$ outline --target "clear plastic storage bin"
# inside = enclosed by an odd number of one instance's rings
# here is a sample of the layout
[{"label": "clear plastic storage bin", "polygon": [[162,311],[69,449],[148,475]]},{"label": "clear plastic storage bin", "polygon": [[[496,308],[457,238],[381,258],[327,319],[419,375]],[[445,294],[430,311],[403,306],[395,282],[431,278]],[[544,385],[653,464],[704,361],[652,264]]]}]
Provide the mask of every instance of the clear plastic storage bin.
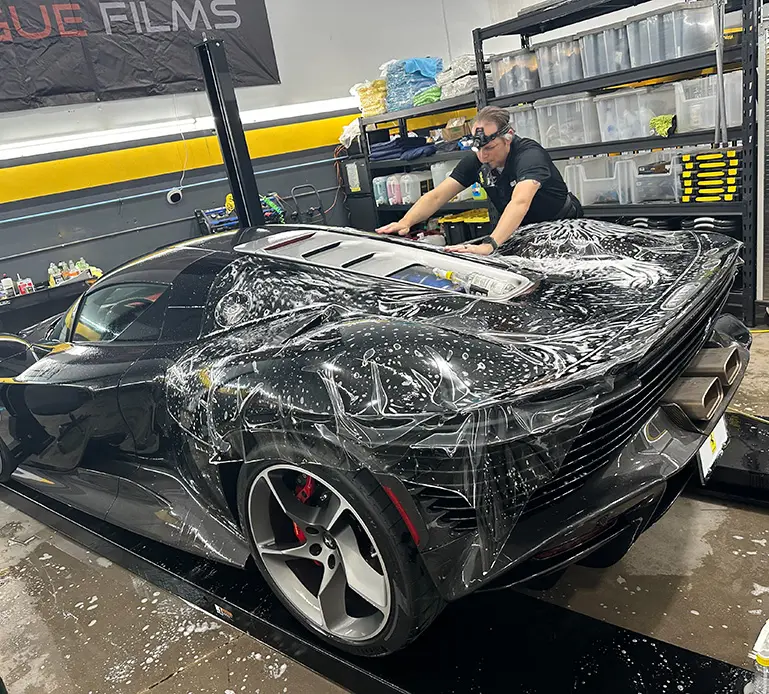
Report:
[{"label": "clear plastic storage bin", "polygon": [[[717,96],[718,84],[716,75],[709,75],[697,79],[680,82],[675,84],[676,113],[679,133],[715,129],[718,104]],[[742,125],[742,71],[735,71],[724,74],[724,87],[726,102],[727,123],[729,127]]]},{"label": "clear plastic storage bin", "polygon": [[633,181],[633,165],[630,161],[613,157],[596,157],[592,159],[579,160],[566,165],[564,179],[568,188],[580,201],[582,205],[611,204],[630,204]]},{"label": "clear plastic storage bin", "polygon": [[622,90],[594,97],[600,126],[601,140],[605,142],[645,137],[654,134],[649,122],[653,117],[676,113],[676,97],[673,85],[664,85],[659,87]]},{"label": "clear plastic storage bin", "polygon": [[578,145],[600,141],[600,130],[594,99],[586,93],[579,93],[569,96],[553,97],[536,101],[534,107],[536,111],[540,136],[540,142],[544,148],[549,148]]},{"label": "clear plastic storage bin", "polygon": [[597,32],[592,32],[579,36],[580,53],[584,77],[587,78],[628,69],[631,68],[626,25],[622,24],[607,27]]},{"label": "clear plastic storage bin", "polygon": [[643,15],[629,20],[627,26],[631,66],[636,67],[715,50],[716,36],[713,3],[709,0],[698,2],[689,2],[673,6],[665,10]]},{"label": "clear plastic storage bin", "polygon": [[539,142],[540,136],[537,121],[536,111],[532,105],[521,105],[519,106],[511,107],[506,110],[510,113],[510,122],[517,135],[523,137],[533,139]]},{"label": "clear plastic storage bin", "polygon": [[535,47],[540,82],[543,87],[575,81],[583,78],[583,72],[580,54],[580,43],[575,39],[563,39],[558,41],[545,43]]},{"label": "clear plastic storage bin", "polygon": [[490,61],[493,85],[497,96],[503,96],[536,89],[540,87],[537,66],[537,60],[535,54],[528,50],[524,49],[491,57]]},{"label": "clear plastic storage bin", "polygon": [[633,204],[637,204],[649,202],[674,202],[680,200],[680,162],[677,154],[666,152],[657,152],[659,153],[640,154],[625,158],[632,163],[632,174],[633,182],[631,190],[631,199]]}]

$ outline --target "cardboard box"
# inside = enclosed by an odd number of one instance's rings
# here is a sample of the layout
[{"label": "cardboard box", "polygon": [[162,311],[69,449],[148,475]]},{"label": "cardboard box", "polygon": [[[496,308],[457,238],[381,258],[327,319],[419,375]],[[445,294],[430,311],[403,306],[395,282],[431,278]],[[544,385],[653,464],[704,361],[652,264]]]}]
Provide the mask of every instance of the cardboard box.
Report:
[{"label": "cardboard box", "polygon": [[450,120],[445,127],[442,131],[443,140],[449,142],[460,140],[461,138],[471,134],[469,121],[464,117],[461,117]]}]

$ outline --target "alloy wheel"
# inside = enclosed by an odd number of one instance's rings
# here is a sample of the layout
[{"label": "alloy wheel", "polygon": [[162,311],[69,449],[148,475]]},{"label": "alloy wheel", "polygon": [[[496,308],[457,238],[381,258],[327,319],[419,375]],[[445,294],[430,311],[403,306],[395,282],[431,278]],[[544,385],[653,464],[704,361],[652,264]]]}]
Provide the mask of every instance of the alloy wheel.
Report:
[{"label": "alloy wheel", "polygon": [[347,641],[363,641],[375,637],[387,623],[391,608],[390,583],[379,548],[359,515],[331,483],[314,472],[310,474],[296,466],[280,464],[262,470],[254,481],[249,494],[248,507],[250,526],[258,553],[273,582],[290,604],[320,630]]}]

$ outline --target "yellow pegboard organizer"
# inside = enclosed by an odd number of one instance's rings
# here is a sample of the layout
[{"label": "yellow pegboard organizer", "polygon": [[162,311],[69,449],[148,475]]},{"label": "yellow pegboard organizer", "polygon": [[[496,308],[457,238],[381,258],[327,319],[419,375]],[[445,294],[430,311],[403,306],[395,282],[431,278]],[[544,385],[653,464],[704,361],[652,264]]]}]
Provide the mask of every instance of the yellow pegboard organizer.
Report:
[{"label": "yellow pegboard organizer", "polygon": [[684,170],[681,173],[683,179],[695,179],[699,180],[708,179],[722,180],[724,176],[728,177],[724,180],[728,183],[732,183],[736,182],[736,178],[727,178],[730,177],[735,177],[739,174],[740,170],[736,168],[730,168],[728,169],[722,169],[701,171],[693,170]]},{"label": "yellow pegboard organizer", "polygon": [[699,203],[722,202],[733,202],[738,200],[739,196],[731,194],[725,194],[723,195],[682,195],[682,202],[687,203],[692,202]]}]

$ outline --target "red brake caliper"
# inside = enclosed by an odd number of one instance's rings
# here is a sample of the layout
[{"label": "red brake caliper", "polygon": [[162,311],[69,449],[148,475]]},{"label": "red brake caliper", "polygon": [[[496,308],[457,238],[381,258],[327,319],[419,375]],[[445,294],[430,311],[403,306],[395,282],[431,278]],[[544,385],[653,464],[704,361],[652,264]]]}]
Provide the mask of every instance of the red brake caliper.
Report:
[{"label": "red brake caliper", "polygon": [[[306,504],[311,497],[315,490],[315,480],[307,475],[306,480],[304,484],[296,489],[296,497],[301,503]],[[294,529],[295,535],[300,542],[302,543],[306,542],[306,535],[294,521]]]}]

